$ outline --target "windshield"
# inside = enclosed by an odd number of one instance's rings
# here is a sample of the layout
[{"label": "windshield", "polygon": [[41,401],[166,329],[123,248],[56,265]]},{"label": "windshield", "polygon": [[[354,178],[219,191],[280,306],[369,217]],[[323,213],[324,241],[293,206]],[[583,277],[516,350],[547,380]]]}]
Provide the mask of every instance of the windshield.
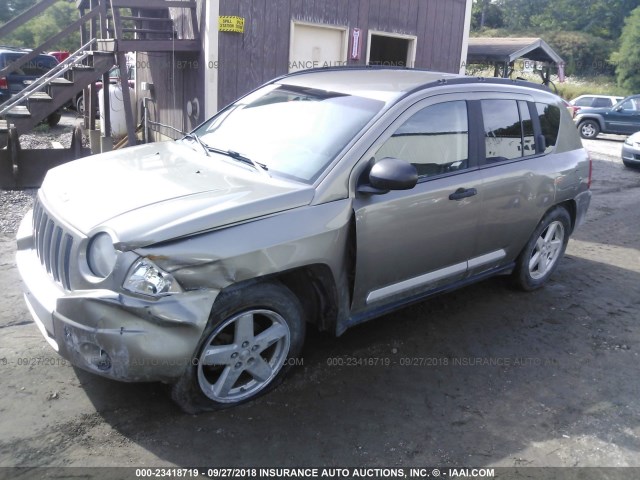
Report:
[{"label": "windshield", "polygon": [[269,85],[240,100],[203,125],[195,132],[207,146],[217,149],[236,152],[264,166],[270,172],[308,183],[312,183],[356,134],[380,111],[384,104],[380,101],[338,93],[298,87]]}]

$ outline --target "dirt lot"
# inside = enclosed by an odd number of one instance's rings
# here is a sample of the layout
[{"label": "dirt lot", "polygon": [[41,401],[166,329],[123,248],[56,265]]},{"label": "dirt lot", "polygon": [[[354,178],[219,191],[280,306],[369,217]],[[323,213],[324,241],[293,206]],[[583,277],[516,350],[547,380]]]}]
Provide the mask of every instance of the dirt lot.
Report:
[{"label": "dirt lot", "polygon": [[[587,222],[574,236],[559,270],[546,288],[529,294],[512,291],[501,277],[426,302],[353,329],[338,339],[312,332],[308,335],[303,366],[297,368],[278,390],[248,405],[217,413],[194,416],[185,415],[171,403],[162,384],[119,384],[76,370],[57,357],[41,337],[22,300],[15,266],[13,234],[0,235],[0,323],[1,413],[0,466],[421,466],[640,466],[640,322],[640,172],[624,168],[619,159],[621,137],[587,142],[594,155],[594,197]],[[374,359],[378,366],[358,366],[354,359]]]}]

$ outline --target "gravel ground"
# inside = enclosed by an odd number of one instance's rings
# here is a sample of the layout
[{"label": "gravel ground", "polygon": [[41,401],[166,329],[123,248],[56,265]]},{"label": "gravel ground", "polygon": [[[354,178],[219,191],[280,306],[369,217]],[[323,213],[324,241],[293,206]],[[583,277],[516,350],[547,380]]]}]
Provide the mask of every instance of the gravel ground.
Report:
[{"label": "gravel ground", "polygon": [[35,189],[29,189],[18,191],[6,191],[0,190],[0,234],[15,234],[22,218],[31,207],[37,190]]},{"label": "gravel ground", "polygon": [[[65,112],[59,124],[51,128],[44,127],[31,134],[20,135],[20,144],[22,149],[53,148],[53,142],[59,142],[65,149],[70,147],[73,134],[73,128],[82,121],[74,112]],[[22,218],[31,207],[37,190],[32,188],[23,190],[9,191],[0,190],[0,234],[15,234]],[[83,145],[88,148],[88,139],[83,137]]]}]

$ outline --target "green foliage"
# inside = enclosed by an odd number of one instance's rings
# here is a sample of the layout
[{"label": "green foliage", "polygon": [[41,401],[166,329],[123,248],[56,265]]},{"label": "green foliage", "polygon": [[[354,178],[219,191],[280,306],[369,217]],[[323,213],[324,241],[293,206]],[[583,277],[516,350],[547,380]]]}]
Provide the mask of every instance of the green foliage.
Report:
[{"label": "green foliage", "polygon": [[576,81],[561,83],[555,83],[558,95],[567,100],[571,100],[581,95],[588,94],[614,95],[619,96],[628,96],[631,92],[618,86],[612,78],[613,77],[592,77],[582,78]]},{"label": "green foliage", "polygon": [[584,32],[572,31],[559,31],[557,32],[550,32],[544,35],[545,40],[554,50],[558,52],[565,62],[565,74],[570,75],[593,76],[602,75],[613,75],[614,71],[614,65],[609,62],[609,58],[615,47],[614,41],[595,37]]},{"label": "green foliage", "polygon": [[508,30],[515,31],[523,31],[532,29],[537,26],[531,21],[535,16],[549,8],[550,4],[552,4],[552,0],[499,0],[495,3],[503,11],[504,25]]},{"label": "green foliage", "polygon": [[[625,92],[640,91],[640,51],[637,47],[640,43],[640,0],[493,0],[489,3],[500,11],[502,24],[486,22],[488,9],[487,0],[475,0],[472,23],[472,29],[483,36],[526,37],[541,37],[566,61],[566,75],[599,76],[616,75],[620,86]],[[480,29],[480,23],[476,18],[485,8],[485,28]],[[613,53],[619,47],[618,51]]]},{"label": "green foliage", "polygon": [[529,30],[541,32],[579,31],[602,38],[615,40],[620,36],[624,18],[632,10],[640,5],[640,0],[594,0],[590,1],[578,0],[497,0],[496,4],[502,11],[505,27],[512,31],[525,31]]},{"label": "green foliage", "polygon": [[624,22],[619,50],[612,55],[612,59],[616,66],[616,74],[618,85],[623,88],[633,92],[640,92],[640,51],[637,46],[640,42],[640,7],[634,9]]},{"label": "green foliage", "polygon": [[4,6],[0,10],[0,24],[3,24],[15,17],[27,9],[35,4],[38,0],[4,0]]},{"label": "green foliage", "polygon": [[499,28],[503,26],[503,14],[501,9],[494,3],[489,0],[474,0],[472,8],[471,29],[474,30],[479,30],[487,28]]},{"label": "green foliage", "polygon": [[[41,14],[19,27],[7,36],[0,39],[0,44],[31,48],[39,46],[49,38],[62,30],[78,18],[79,14],[74,2],[69,2],[65,0],[60,0]],[[4,23],[36,3],[36,0],[8,0],[8,5],[6,9],[1,9],[0,21]],[[64,50],[75,51],[80,45],[80,39],[79,32],[74,32],[56,44],[49,46],[47,50]]]}]

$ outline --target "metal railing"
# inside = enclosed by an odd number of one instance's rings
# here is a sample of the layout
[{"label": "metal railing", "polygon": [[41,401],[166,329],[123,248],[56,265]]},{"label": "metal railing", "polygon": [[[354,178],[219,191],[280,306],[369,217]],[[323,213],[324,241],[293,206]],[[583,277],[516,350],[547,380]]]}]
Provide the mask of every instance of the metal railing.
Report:
[{"label": "metal railing", "polygon": [[44,74],[18,93],[15,94],[9,99],[0,105],[0,117],[3,117],[7,112],[21,103],[34,93],[39,91],[51,84],[53,80],[58,79],[75,66],[91,55],[90,47],[96,42],[95,38],[89,41],[72,54],[66,59]]}]

